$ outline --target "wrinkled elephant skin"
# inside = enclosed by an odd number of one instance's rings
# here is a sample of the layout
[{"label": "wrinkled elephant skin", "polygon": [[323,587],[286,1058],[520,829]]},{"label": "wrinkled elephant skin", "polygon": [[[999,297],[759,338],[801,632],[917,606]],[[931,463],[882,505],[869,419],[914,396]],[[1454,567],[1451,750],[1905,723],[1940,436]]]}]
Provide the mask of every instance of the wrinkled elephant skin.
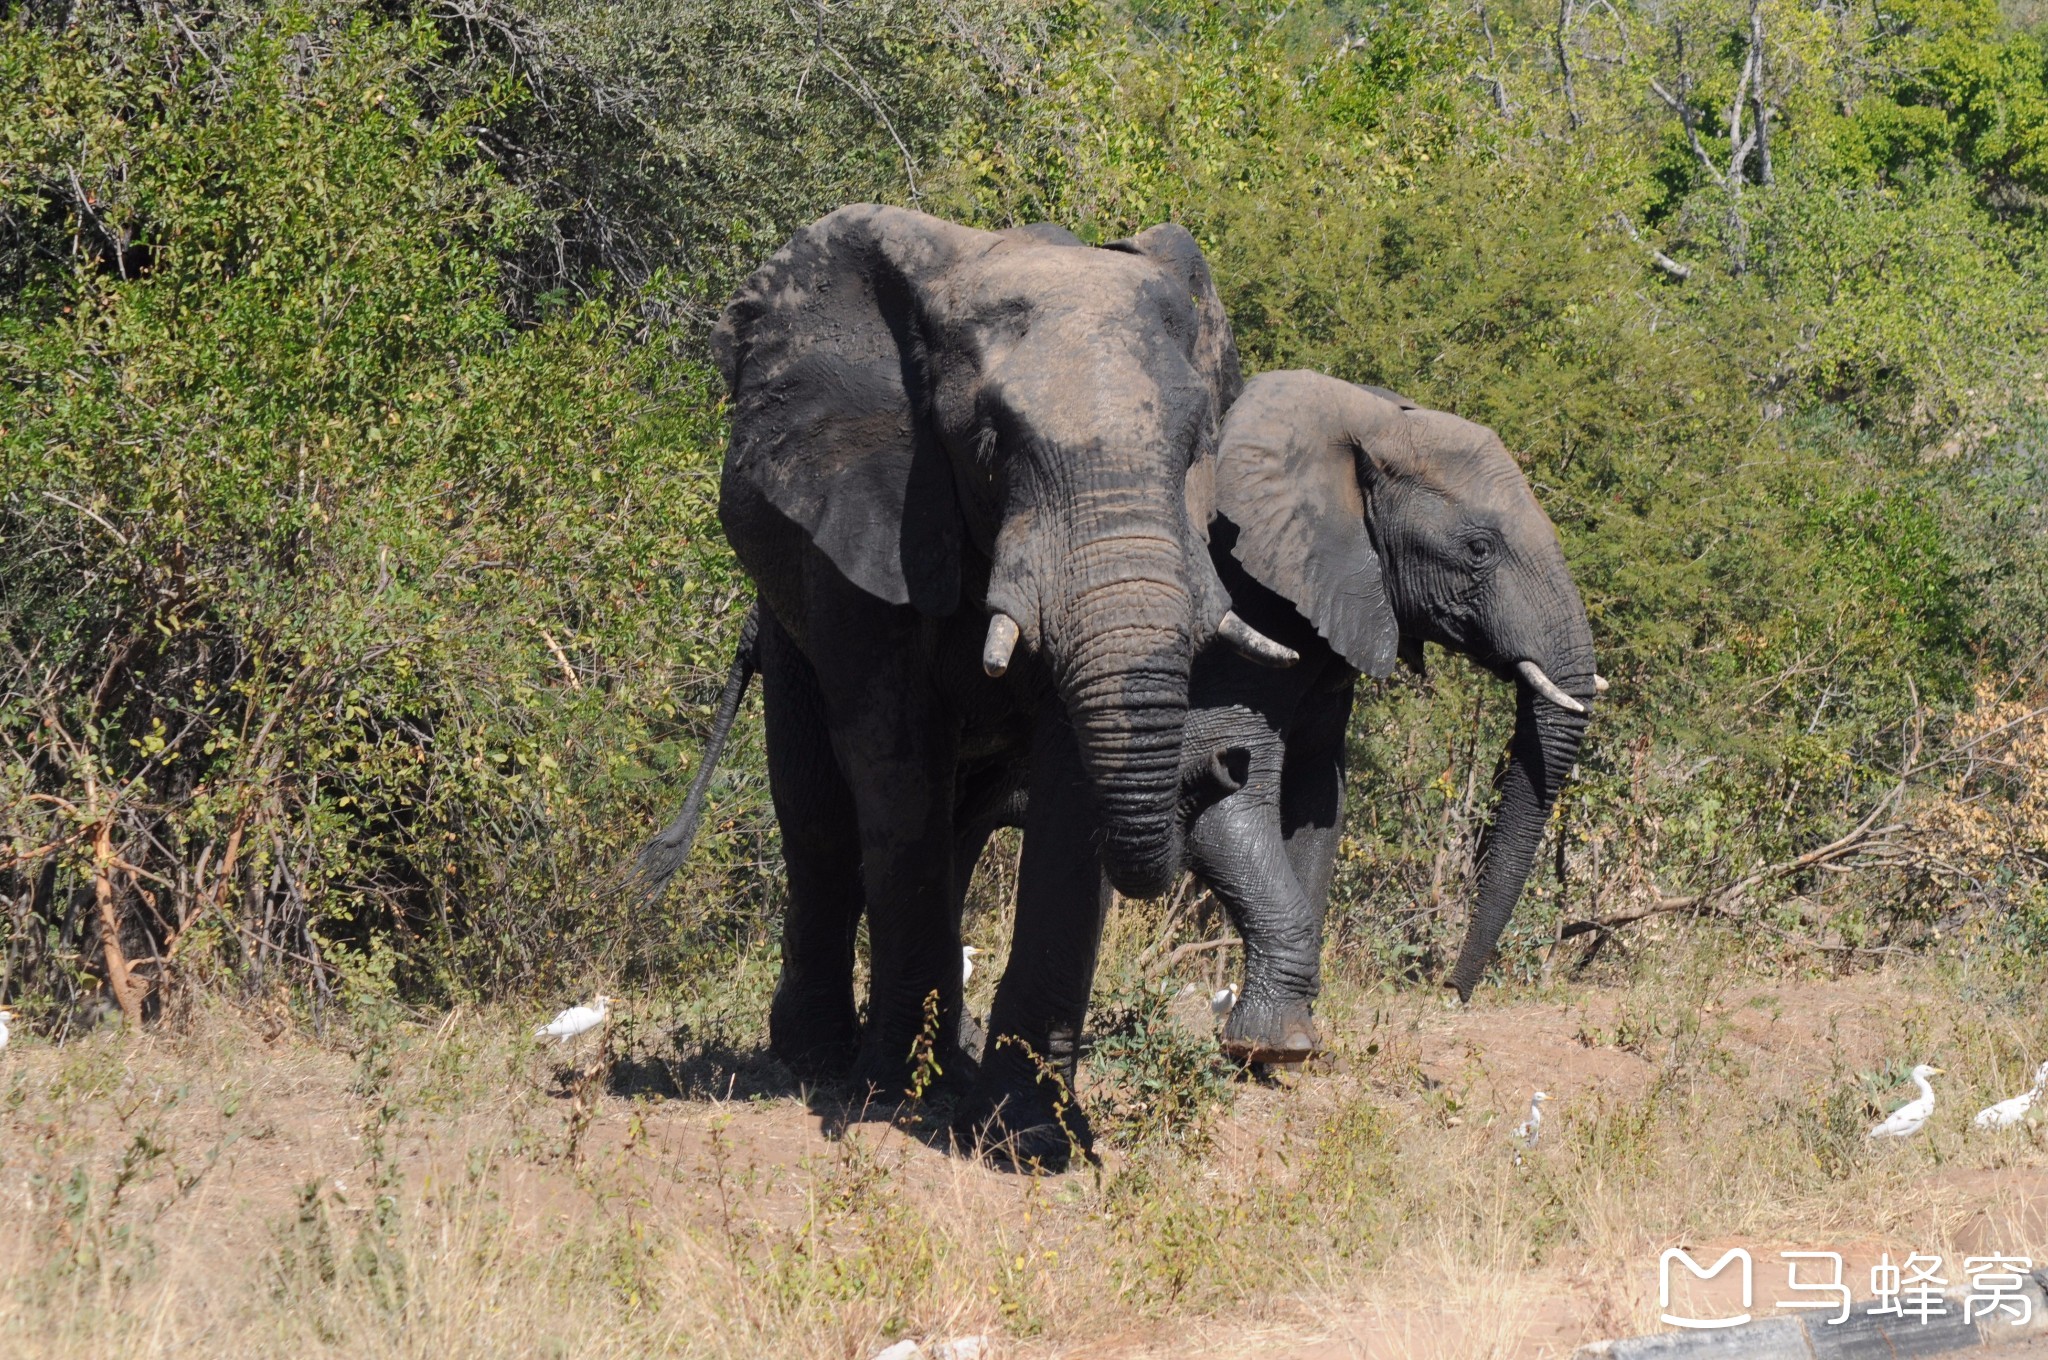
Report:
[{"label": "wrinkled elephant skin", "polygon": [[[731,301],[712,339],[733,397],[720,517],[763,607],[759,644],[771,783],[790,876],[782,968],[771,1016],[772,1051],[800,1073],[904,1090],[920,1034],[936,1024],[936,1060],[949,1081],[967,1069],[955,1047],[961,988],[958,910],[968,871],[989,830],[1032,794],[1017,935],[991,1016],[988,1050],[957,1126],[967,1138],[1047,1167],[1062,1166],[1087,1129],[1066,1100],[1108,892],[1159,893],[1184,856],[1178,772],[1193,654],[1221,627],[1228,600],[1206,548],[1216,427],[1240,385],[1236,355],[1204,261],[1185,231],[1165,226],[1098,250],[1053,227],[984,233],[897,208],[854,205],[819,219],[763,265]],[[872,977],[864,1024],[853,995],[855,930],[866,914]],[[1044,846],[1086,844],[1081,856],[1048,860]]]},{"label": "wrinkled elephant skin", "polygon": [[[1200,657],[1193,677],[1188,737],[1192,750],[1233,748],[1249,754],[1243,784],[1193,809],[1188,837],[1189,863],[1217,891],[1246,942],[1245,981],[1222,1034],[1226,1050],[1251,1061],[1295,1061],[1312,1053],[1323,921],[1343,817],[1345,736],[1356,675],[1385,676],[1397,654],[1419,659],[1423,640],[1439,643],[1517,686],[1517,720],[1496,785],[1497,802],[1480,850],[1475,903],[1449,984],[1469,999],[1518,900],[1563,779],[1575,764],[1597,689],[1588,620],[1555,532],[1509,453],[1490,430],[1397,397],[1310,372],[1276,372],[1252,380],[1229,414],[1219,448],[1214,551],[1239,615],[1303,657],[1298,667],[1276,672],[1212,650]],[[1532,673],[1550,682],[1550,695],[1530,681]]]}]

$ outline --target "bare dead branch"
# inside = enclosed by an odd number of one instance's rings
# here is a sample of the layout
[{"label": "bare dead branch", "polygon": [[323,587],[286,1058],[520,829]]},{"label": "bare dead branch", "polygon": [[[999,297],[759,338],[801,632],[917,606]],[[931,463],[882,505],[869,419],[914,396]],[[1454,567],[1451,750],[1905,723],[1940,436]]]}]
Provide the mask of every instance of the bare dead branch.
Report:
[{"label": "bare dead branch", "polygon": [[1695,158],[1714,183],[1726,187],[1727,179],[1707,151],[1699,135],[1697,114],[1688,100],[1690,81],[1681,76],[1679,93],[1673,93],[1653,76],[1649,82],[1652,92],[1678,115]]},{"label": "bare dead branch", "polygon": [[1625,213],[1616,212],[1615,219],[1629,237],[1634,241],[1645,246],[1654,265],[1664,273],[1681,281],[1689,279],[1692,274],[1692,267],[1674,259],[1659,249],[1644,242],[1632,222]]},{"label": "bare dead branch", "polygon": [[1567,41],[1576,17],[1574,0],[1559,0],[1558,18],[1553,33],[1553,48],[1559,68],[1562,91],[1565,100],[1569,127],[1575,132],[1584,124],[1576,100],[1573,74],[1568,53]]},{"label": "bare dead branch", "polygon": [[1157,970],[1158,975],[1170,974],[1183,959],[1199,954],[1240,946],[1243,941],[1234,937],[1224,937],[1206,941],[1183,944],[1172,950]]},{"label": "bare dead branch", "polygon": [[[921,200],[921,192],[917,184],[914,159],[907,145],[899,134],[884,105],[860,71],[832,44],[825,39],[824,33],[822,0],[812,0],[818,7],[818,23],[815,32],[815,42],[844,68],[845,76],[828,67],[826,73],[862,102],[875,116],[896,146],[902,159],[908,192],[913,202]],[[791,17],[801,23],[800,17],[792,10]]]},{"label": "bare dead branch", "polygon": [[[1917,685],[1907,677],[1913,715],[1902,736],[1903,749],[1897,779],[1855,826],[1838,838],[1795,857],[1760,867],[1735,880],[1689,896],[1658,896],[1648,907],[1600,919],[1567,923],[1560,932],[1560,940],[1592,932],[1605,932],[1657,916],[1688,912],[1699,915],[1727,915],[1746,895],[1768,882],[1818,868],[1834,868],[1842,871],[1895,863],[1910,852],[1887,838],[1912,829],[1907,821],[1880,822],[1901,800],[1913,778],[1939,762],[1920,762],[1926,716],[1918,698]],[[1853,856],[1868,856],[1868,861],[1853,866],[1839,863]]]},{"label": "bare dead branch", "polygon": [[1475,9],[1486,44],[1488,66],[1484,73],[1475,73],[1472,78],[1490,86],[1497,111],[1504,119],[1512,114],[1505,83],[1498,73],[1499,61],[1496,42],[1490,26],[1490,17],[1483,2],[1476,5]]}]

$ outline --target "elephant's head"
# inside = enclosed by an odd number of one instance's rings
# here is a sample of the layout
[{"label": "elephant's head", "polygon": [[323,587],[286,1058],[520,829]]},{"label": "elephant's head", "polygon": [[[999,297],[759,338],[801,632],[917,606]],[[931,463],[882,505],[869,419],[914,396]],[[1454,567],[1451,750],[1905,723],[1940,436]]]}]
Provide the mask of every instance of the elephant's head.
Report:
[{"label": "elephant's head", "polygon": [[1217,423],[1241,386],[1236,351],[1200,249],[1181,228],[1156,227],[1107,249],[1090,249],[1055,227],[984,233],[897,208],[855,204],[803,229],[734,296],[712,338],[732,395],[732,436],[721,493],[724,520],[769,513],[796,524],[845,579],[878,598],[942,618],[966,607],[988,611],[985,668],[1001,675],[1019,648],[1036,653],[1067,708],[1103,814],[1103,862],[1118,889],[1138,895],[1162,892],[1179,866],[1178,764],[1192,651],[1218,632],[1252,649],[1275,647],[1236,621],[1206,550]]},{"label": "elephant's head", "polygon": [[1248,384],[1224,426],[1217,471],[1217,509],[1236,529],[1230,548],[1252,578],[1290,601],[1341,656],[1362,672],[1384,677],[1399,653],[1417,661],[1424,640],[1454,649],[1518,688],[1517,717],[1491,824],[1482,844],[1476,901],[1450,984],[1467,998],[1485,969],[1523,888],[1562,782],[1575,763],[1595,695],[1600,690],[1588,621],[1555,532],[1510,454],[1492,431],[1447,414],[1418,408],[1395,395],[1300,371],[1265,374]]}]

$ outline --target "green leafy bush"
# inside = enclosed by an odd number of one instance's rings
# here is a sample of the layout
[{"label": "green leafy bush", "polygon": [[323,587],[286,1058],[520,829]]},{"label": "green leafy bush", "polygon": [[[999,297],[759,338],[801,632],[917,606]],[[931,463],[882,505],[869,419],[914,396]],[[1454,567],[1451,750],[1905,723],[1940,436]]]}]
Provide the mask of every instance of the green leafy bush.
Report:
[{"label": "green leafy bush", "polygon": [[[714,520],[721,394],[700,342],[732,283],[803,221],[847,198],[885,198],[993,227],[1050,218],[1098,240],[1172,217],[1203,241],[1252,369],[1304,366],[1387,384],[1500,429],[1559,527],[1591,612],[1609,694],[1509,942],[1508,976],[1548,976],[1564,923],[1730,883],[1840,835],[1890,789],[1915,732],[1937,743],[1983,685],[2038,690],[2044,551],[2040,460],[2048,75],[2038,35],[2004,23],[1988,0],[1919,0],[1827,16],[1770,1],[1694,0],[1660,9],[1411,1],[1282,8],[1108,0],[866,0],[811,9],[687,0],[111,5],[10,10],[0,37],[0,994],[71,1001],[103,985],[138,1010],[166,977],[222,975],[388,998],[542,984],[595,965],[671,975],[756,949],[775,922],[776,849],[751,717],[720,774],[697,877],[661,912],[630,911],[598,888],[687,774],[747,591]],[[1423,975],[1452,939],[1507,717],[1505,690],[1455,662],[1364,694],[1352,735],[1353,804],[1331,922],[1341,967]],[[1774,877],[1739,912],[1756,939],[1885,946],[1990,903],[2007,941],[2039,933],[2035,857],[2008,853],[1994,875],[1858,878],[1854,901],[1818,869]],[[1137,1105],[1151,1129],[1207,1078],[1132,1009],[1104,1054],[1161,1086]]]},{"label": "green leafy bush", "polygon": [[173,968],[305,971],[338,949],[396,948],[405,985],[449,988],[551,974],[592,898],[592,877],[652,821],[650,784],[707,674],[718,671],[744,592],[715,532],[710,474],[719,450],[714,379],[639,339],[632,315],[595,305],[520,330],[503,310],[501,265],[534,212],[478,159],[475,127],[518,97],[512,86],[433,108],[416,78],[445,51],[432,24],[285,7],[232,21],[195,47],[169,22],[129,30],[4,28],[7,260],[14,282],[0,324],[4,687],[1,703],[10,985],[109,970],[125,1005]]},{"label": "green leafy bush", "polygon": [[1234,1092],[1231,1072],[1210,1034],[1193,1032],[1175,1021],[1166,998],[1153,988],[1137,984],[1109,1001],[1092,1020],[1087,1067],[1093,1085],[1089,1093],[1090,1106],[1103,1131],[1120,1145],[1166,1144],[1188,1148],[1206,1140],[1211,1112],[1227,1106]]}]

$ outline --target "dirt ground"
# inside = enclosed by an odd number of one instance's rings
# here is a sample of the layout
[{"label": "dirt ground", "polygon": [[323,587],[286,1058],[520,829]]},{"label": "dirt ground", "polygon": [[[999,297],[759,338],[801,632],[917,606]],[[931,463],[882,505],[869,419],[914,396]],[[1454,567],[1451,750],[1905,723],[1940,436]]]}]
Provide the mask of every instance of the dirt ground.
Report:
[{"label": "dirt ground", "polygon": [[[1784,1294],[1783,1250],[1837,1251],[1858,1298],[1880,1257],[1939,1251],[1956,1286],[1965,1257],[2003,1250],[2048,1266],[2048,1154],[2039,1123],[1992,1137],[1967,1127],[1971,1110],[2021,1088],[2048,1030],[2029,998],[1981,996],[1951,971],[1782,980],[1702,974],[1683,984],[1577,989],[1459,1009],[1421,988],[1337,996],[1324,1008],[1332,1054],[1309,1070],[1239,1087],[1185,1146],[1102,1148],[1102,1166],[1033,1180],[948,1155],[931,1120],[846,1107],[832,1096],[787,1088],[759,1056],[682,1051],[661,1016],[624,1008],[607,1078],[581,1076],[599,1044],[544,1049],[523,1038],[533,1016],[467,1008],[326,1045],[263,1014],[211,1009],[142,1039],[107,1033],[55,1047],[28,1037],[0,1056],[0,1329],[26,1356],[82,1354],[116,1341],[133,1354],[265,1354],[286,1343],[355,1354],[823,1354],[863,1360],[896,1336],[990,1335],[1000,1356],[1542,1359],[1587,1341],[1659,1329],[1658,1253],[1676,1244],[1707,1264],[1737,1244],[1753,1253],[1759,1314]],[[1867,1145],[1861,1121],[1912,1093],[1894,1078],[1915,1060],[1942,1063],[1942,1102],[1924,1135],[1904,1146]],[[1518,1161],[1511,1133],[1538,1087],[1549,1093],[1544,1137]],[[1732,1307],[1731,1276],[1675,1291],[1674,1308]]]}]

